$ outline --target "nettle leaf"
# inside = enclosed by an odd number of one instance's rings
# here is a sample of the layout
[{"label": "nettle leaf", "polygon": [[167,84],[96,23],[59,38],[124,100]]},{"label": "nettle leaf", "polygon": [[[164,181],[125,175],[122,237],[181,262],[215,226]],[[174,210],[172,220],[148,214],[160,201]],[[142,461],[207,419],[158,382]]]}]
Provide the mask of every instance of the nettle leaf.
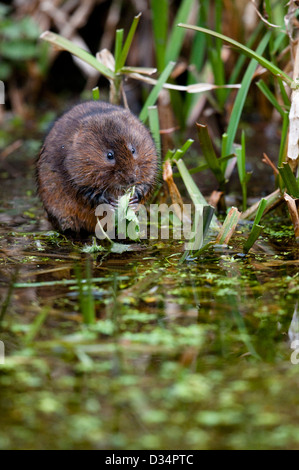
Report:
[{"label": "nettle leaf", "polygon": [[0,55],[4,58],[12,60],[28,60],[37,57],[38,51],[36,46],[37,45],[27,41],[23,41],[19,39],[14,41],[7,42],[3,42],[0,46]]},{"label": "nettle leaf", "polygon": [[38,38],[40,33],[38,25],[29,17],[25,17],[18,21],[14,21],[7,19],[1,22],[0,29],[1,34],[5,39],[10,40],[24,39],[35,40]]},{"label": "nettle leaf", "polygon": [[0,80],[4,81],[8,79],[12,72],[12,68],[10,64],[6,62],[1,61],[0,64]]},{"label": "nettle leaf", "polygon": [[20,21],[19,25],[21,33],[28,39],[35,40],[39,37],[40,33],[40,31],[38,25],[29,17],[25,17]]}]

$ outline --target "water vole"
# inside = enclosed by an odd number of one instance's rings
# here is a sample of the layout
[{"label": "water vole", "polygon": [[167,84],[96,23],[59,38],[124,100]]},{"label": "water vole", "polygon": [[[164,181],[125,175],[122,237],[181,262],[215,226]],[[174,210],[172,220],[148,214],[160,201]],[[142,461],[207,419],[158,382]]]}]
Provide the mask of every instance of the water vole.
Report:
[{"label": "water vole", "polygon": [[135,187],[133,202],[144,202],[151,192],[155,184],[158,166],[157,152],[151,135],[144,125],[129,111],[121,107],[98,101],[89,101],[75,106],[59,118],[55,123],[45,140],[37,162],[37,182],[39,195],[48,214],[49,219],[55,228],[61,231],[70,231],[75,232],[86,231],[90,233],[94,232],[96,224],[95,209],[101,203],[112,203],[130,187]]}]

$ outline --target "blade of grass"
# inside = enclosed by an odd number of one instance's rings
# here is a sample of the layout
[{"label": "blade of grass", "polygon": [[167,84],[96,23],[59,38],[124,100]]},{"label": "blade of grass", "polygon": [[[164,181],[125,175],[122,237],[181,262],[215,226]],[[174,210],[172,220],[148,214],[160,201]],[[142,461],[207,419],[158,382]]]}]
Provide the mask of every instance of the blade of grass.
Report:
[{"label": "blade of grass", "polygon": [[118,63],[118,67],[115,72],[117,72],[123,67],[126,61],[131,45],[134,35],[140,19],[141,15],[141,13],[140,13],[134,17],[133,21],[128,34],[122,50],[120,54]]},{"label": "blade of grass", "polygon": [[[190,62],[191,66],[188,71],[187,81],[187,85],[191,85],[197,82],[197,74],[203,67],[206,50],[206,35],[196,35],[193,42],[190,57]],[[186,122],[194,106],[198,100],[197,98],[189,94],[188,93],[184,101],[184,121]],[[207,2],[200,2],[198,13],[197,22],[198,26],[203,26],[206,24],[208,12],[208,6]]]},{"label": "blade of grass", "polygon": [[254,221],[251,231],[247,240],[243,246],[243,251],[244,253],[248,253],[251,248],[260,235],[264,227],[259,225],[259,223],[267,205],[267,201],[266,199],[262,199],[259,203],[257,212]]},{"label": "blade of grass", "polygon": [[291,86],[295,86],[292,79],[276,66],[266,59],[261,56],[271,37],[271,32],[266,33],[255,52],[234,40],[216,32],[201,27],[181,24],[179,26],[188,28],[197,31],[203,32],[222,39],[241,50],[244,54],[249,55],[252,59],[243,78],[241,88],[238,93],[231,116],[227,132],[228,136],[226,149],[226,153],[231,153],[232,148],[242,111],[256,65],[257,61],[258,62],[276,76],[282,79]]},{"label": "blade of grass", "polygon": [[215,241],[215,243],[220,244],[225,244],[227,245],[230,239],[234,232],[238,222],[241,214],[236,207],[232,207],[228,213],[221,228],[217,237]]},{"label": "blade of grass", "polygon": [[[228,82],[230,84],[236,83],[236,82],[241,71],[245,63],[247,56],[245,55],[240,55],[230,75]],[[254,30],[251,35],[246,44],[246,46],[250,49],[252,48],[261,32],[264,26],[262,22],[260,22]]]},{"label": "blade of grass", "polygon": [[116,29],[115,40],[114,56],[115,60],[115,71],[117,71],[121,68],[120,65],[120,58],[123,45],[123,38],[124,30],[122,29],[118,29],[117,31]]},{"label": "blade of grass", "polygon": [[181,151],[183,155],[185,154],[190,147],[194,142],[194,140],[192,139],[188,139],[185,143],[181,148]]},{"label": "blade of grass", "polygon": [[259,237],[264,227],[259,225],[254,225],[254,226],[251,231],[247,240],[243,246],[243,251],[246,255],[252,247],[253,245]]},{"label": "blade of grass", "polygon": [[251,173],[247,173],[246,170],[246,166],[245,143],[245,134],[243,130],[242,132],[241,143],[241,147],[237,148],[236,147],[237,165],[239,177],[239,178],[242,190],[242,210],[245,211],[247,207],[247,184],[251,176]]},{"label": "blade of grass", "polygon": [[210,205],[206,206],[204,206],[203,211],[203,241],[204,241],[207,235],[215,212],[215,208]]},{"label": "blade of grass", "polygon": [[279,172],[282,178],[286,188],[289,195],[295,198],[299,198],[299,186],[295,177],[288,163],[284,162],[282,167],[278,167]]},{"label": "blade of grass", "polygon": [[[176,163],[184,183],[195,207],[200,205],[207,206],[209,205],[192,178],[184,162],[180,158]],[[213,217],[211,224],[211,228],[218,230],[219,226],[215,214]]]},{"label": "blade of grass", "polygon": [[[219,88],[231,89],[235,89],[240,88],[240,84],[226,85],[218,86],[213,84],[207,83],[196,83],[187,86],[183,85],[179,85],[171,83],[166,83],[162,86],[170,90],[185,91],[189,94],[195,94],[215,90]],[[147,68],[140,68],[140,73],[132,73],[131,70],[134,71],[134,69],[138,70],[138,68],[130,67],[123,67],[120,72],[126,73],[130,73],[130,78],[136,79],[153,85],[157,85],[157,81],[151,77],[144,76],[151,73],[145,73],[149,70],[152,73],[154,73],[155,69]]]},{"label": "blade of grass", "polygon": [[[183,146],[179,149],[178,149],[171,154],[167,157],[172,161],[173,160],[178,160],[187,152],[190,147],[194,142],[194,140],[192,139],[188,139]],[[168,153],[166,154],[168,155]]]},{"label": "blade of grass", "polygon": [[[234,142],[242,112],[246,99],[257,64],[256,60],[251,60],[245,73],[241,83],[241,87],[238,92],[233,108],[230,118],[229,124],[227,130],[226,154],[232,153],[233,144]],[[257,49],[258,53],[263,53],[268,43],[270,36],[271,32],[268,32],[262,39]]]},{"label": "blade of grass", "polygon": [[283,118],[281,134],[280,145],[278,160],[278,167],[281,167],[283,162],[285,159],[287,152],[287,141],[289,125],[289,113],[286,111],[284,111]]},{"label": "blade of grass", "polygon": [[169,77],[175,65],[175,62],[169,62],[159,78],[156,84],[147,98],[141,111],[139,117],[142,122],[145,122],[148,116],[148,107],[152,106],[155,104],[159,94],[163,86]]},{"label": "blade of grass", "polygon": [[[282,200],[282,196],[280,190],[278,189],[263,199],[267,202],[263,213],[267,212],[278,203]],[[259,207],[260,202],[258,202],[254,204],[244,212],[241,215],[241,219],[252,219],[254,215],[255,214],[256,214]]]},{"label": "blade of grass", "polygon": [[[225,76],[224,63],[221,56],[222,49],[223,43],[220,38],[215,38],[215,42],[212,41],[212,37],[208,36],[207,40],[208,44],[208,53],[212,67],[215,83],[217,85],[225,85]],[[215,30],[220,33],[222,26],[222,0],[215,0]],[[226,90],[220,88],[216,90],[217,101],[222,109],[226,99],[227,94]]]},{"label": "blade of grass", "polygon": [[261,91],[266,97],[272,105],[273,105],[283,118],[284,112],[283,108],[281,107],[276,98],[269,88],[265,82],[261,79],[256,84]]},{"label": "blade of grass", "polygon": [[154,40],[156,55],[156,61],[158,69],[161,72],[165,67],[165,55],[167,40],[168,32],[169,4],[168,0],[151,0],[151,6],[153,26],[153,30]]},{"label": "blade of grass", "polygon": [[124,66],[121,68],[121,72],[124,73],[130,74],[145,75],[151,75],[157,72],[157,69],[152,67],[140,67],[128,66]]},{"label": "blade of grass", "polygon": [[165,162],[167,160],[172,160],[175,153],[175,150],[169,149],[168,148],[167,154],[166,152],[165,159],[164,158]]},{"label": "blade of grass", "polygon": [[271,53],[274,57],[279,54],[279,53],[283,48],[287,47],[287,36],[285,32],[280,32],[282,33],[279,33],[273,43],[272,50],[271,48]]},{"label": "blade of grass", "polygon": [[165,62],[167,63],[171,61],[177,61],[182,45],[186,32],[177,28],[177,24],[183,22],[187,21],[194,0],[182,0],[178,11],[174,20],[173,26],[167,44],[165,54]]},{"label": "blade of grass", "polygon": [[264,197],[259,203],[257,212],[254,220],[254,224],[252,225],[257,225],[259,224],[262,217],[267,206],[267,201]]},{"label": "blade of grass", "polygon": [[151,106],[148,108],[149,118],[149,125],[151,132],[153,138],[156,145],[157,150],[159,157],[161,154],[161,146],[160,131],[159,118],[157,106]]},{"label": "blade of grass", "polygon": [[93,100],[97,101],[98,100],[100,99],[100,94],[99,89],[100,88],[96,87],[92,89],[92,96]]},{"label": "blade of grass", "polygon": [[180,158],[176,163],[182,178],[194,205],[208,205],[207,201],[201,193],[199,189],[190,174],[184,162]]},{"label": "blade of grass", "polygon": [[97,70],[103,75],[107,78],[113,80],[115,76],[114,72],[100,62],[93,56],[88,52],[74,44],[70,41],[63,37],[55,33],[48,31],[41,34],[40,38],[51,43],[51,44],[69,52],[82,60],[93,67]]},{"label": "blade of grass", "polygon": [[277,78],[277,79],[279,86],[284,105],[289,108],[290,106],[290,99],[287,93],[284,85],[282,80],[279,78]]},{"label": "blade of grass", "polygon": [[[207,164],[203,164],[189,170],[189,173],[192,174],[199,173],[197,172],[203,171],[209,169],[209,165]],[[218,159],[219,163],[226,162],[236,156],[234,155],[236,154],[233,154],[222,157],[221,157]],[[173,175],[176,176],[177,176],[177,174]]]},{"label": "blade of grass", "polygon": [[[227,160],[222,160],[223,159],[224,159],[226,155],[227,137],[228,137],[226,131],[224,134],[223,132],[221,143],[221,156],[219,160],[220,168],[221,166],[221,170],[225,175],[225,172],[227,164]],[[222,161],[220,161],[221,159]]]},{"label": "blade of grass", "polygon": [[278,67],[268,60],[261,55],[265,47],[260,47],[262,42],[264,41],[266,36],[268,38],[267,43],[270,39],[271,31],[268,32],[261,41],[256,51],[253,51],[249,48],[227,36],[206,28],[185,24],[178,24],[179,27],[185,28],[208,34],[227,42],[238,49],[244,54],[248,56],[256,61],[261,65],[268,70],[275,76],[280,78],[286,82],[290,86],[294,85],[294,80],[285,73]]},{"label": "blade of grass", "polygon": [[226,155],[225,151],[227,143],[227,133],[223,133],[222,135],[221,148],[221,157],[224,157]]},{"label": "blade of grass", "polygon": [[207,126],[196,123],[198,136],[204,157],[209,167],[214,174],[218,181],[221,189],[222,191],[225,183],[225,178],[220,165],[219,160],[216,155],[208,130]]}]

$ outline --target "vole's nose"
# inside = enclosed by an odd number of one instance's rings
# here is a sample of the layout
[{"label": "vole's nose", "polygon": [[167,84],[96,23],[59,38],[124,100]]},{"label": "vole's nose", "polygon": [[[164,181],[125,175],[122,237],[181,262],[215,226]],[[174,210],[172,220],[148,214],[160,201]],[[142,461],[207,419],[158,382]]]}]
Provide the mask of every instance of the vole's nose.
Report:
[{"label": "vole's nose", "polygon": [[135,176],[131,175],[128,179],[127,182],[129,186],[133,185],[135,184],[137,180]]},{"label": "vole's nose", "polygon": [[128,185],[133,185],[137,183],[139,173],[138,169],[136,169],[132,170],[132,171],[128,177],[127,181]]}]

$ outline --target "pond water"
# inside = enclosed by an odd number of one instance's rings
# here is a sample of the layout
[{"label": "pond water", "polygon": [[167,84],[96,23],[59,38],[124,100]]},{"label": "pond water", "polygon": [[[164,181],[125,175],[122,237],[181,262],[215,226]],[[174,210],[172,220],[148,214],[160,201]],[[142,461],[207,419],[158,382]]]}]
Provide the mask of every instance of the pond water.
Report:
[{"label": "pond water", "polygon": [[[134,251],[125,253],[85,253],[81,250],[90,241],[73,241],[48,229],[40,203],[36,197],[32,160],[6,164],[1,174],[0,250],[1,340],[5,347],[5,364],[0,364],[0,449],[298,449],[299,444],[299,354],[291,348],[299,338],[297,307],[299,289],[298,254],[289,219],[282,211],[266,217],[263,236],[246,257],[239,256],[247,227],[241,225],[229,247],[217,246],[194,259],[180,263],[183,251],[182,242],[153,241],[134,245]],[[97,321],[90,325],[83,324],[83,316],[96,312]],[[87,278],[85,286],[78,280]]]}]

